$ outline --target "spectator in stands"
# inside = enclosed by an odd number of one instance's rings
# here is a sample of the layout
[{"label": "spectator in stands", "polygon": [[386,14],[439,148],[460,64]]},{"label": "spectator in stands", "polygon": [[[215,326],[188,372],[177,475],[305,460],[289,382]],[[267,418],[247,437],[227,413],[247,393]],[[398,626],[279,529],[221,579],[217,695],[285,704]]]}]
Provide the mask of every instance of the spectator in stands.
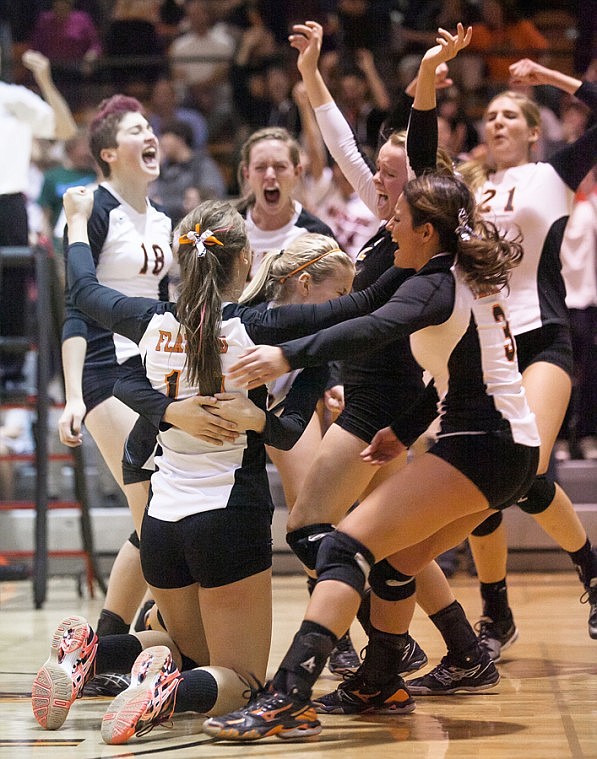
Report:
[{"label": "spectator in stands", "polygon": [[[32,412],[24,408],[11,408],[5,411],[0,411],[0,456],[6,456],[32,453],[34,449],[32,430]],[[2,460],[0,464],[0,500],[10,500],[15,497],[14,484],[14,462]]]},{"label": "spectator in stands", "polygon": [[[76,132],[76,125],[66,102],[54,85],[48,59],[40,54],[29,51],[23,57],[23,63],[33,74],[42,98],[24,86],[0,82],[0,163],[2,170],[0,177],[0,246],[26,246],[29,242],[29,229],[25,194],[28,188],[33,141],[35,137],[67,139]],[[28,280],[30,276],[30,268],[14,267],[3,263],[0,284],[0,336],[21,336],[25,333]],[[24,356],[0,351],[0,396],[23,381]],[[26,440],[28,428],[17,415],[10,415],[10,419],[5,419],[0,434],[0,453],[11,453]],[[23,579],[30,573],[26,564],[11,565],[0,556],[0,580]],[[10,464],[2,473],[7,479],[2,485],[5,498],[11,498],[12,468]]]},{"label": "spectator in stands", "polygon": [[592,116],[590,109],[582,102],[576,99],[571,99],[562,107],[561,114],[562,133],[563,139],[566,143],[572,143],[591,126]]},{"label": "spectator in stands", "polygon": [[360,143],[374,151],[377,146],[380,127],[390,108],[391,103],[388,91],[377,69],[372,53],[368,49],[360,48],[355,53],[355,59],[356,67],[341,71],[339,83],[338,104],[342,112]]},{"label": "spectator in stands", "polygon": [[336,11],[332,15],[332,22],[335,22],[337,43],[341,55],[353,56],[359,50],[364,48],[376,54],[378,66],[384,59],[388,62],[388,51],[391,46],[391,26],[390,13],[387,4],[368,0],[338,0]]},{"label": "spectator in stands", "polygon": [[208,130],[207,121],[197,109],[180,105],[174,81],[168,77],[160,77],[153,85],[147,111],[147,118],[155,134],[159,137],[162,131],[162,124],[171,121],[183,121],[191,126],[193,133],[193,140],[195,149],[202,149],[207,145],[208,137]]},{"label": "spectator in stands", "polygon": [[268,99],[266,76],[266,69],[276,56],[278,49],[273,33],[268,27],[257,6],[247,4],[234,18],[234,25],[240,29],[240,36],[233,59],[230,76],[235,111],[245,124],[249,133],[268,124],[270,105]]},{"label": "spectator in stands", "polygon": [[93,184],[96,180],[96,169],[90,152],[86,134],[80,132],[65,143],[65,157],[62,164],[47,169],[44,173],[43,183],[38,201],[44,213],[46,224],[46,232],[49,238],[53,238],[54,251],[62,252],[62,243],[63,229],[55,229],[58,221],[62,214],[63,195],[68,187]]},{"label": "spectator in stands", "polygon": [[102,51],[99,31],[88,13],[74,8],[74,0],[53,0],[50,10],[42,12],[37,18],[30,41],[31,48],[40,52],[48,58],[54,69],[54,78],[57,85],[72,106],[79,103],[82,84],[91,73],[94,63]]},{"label": "spectator in stands", "polygon": [[226,197],[225,182],[218,166],[205,148],[194,149],[192,129],[189,124],[181,121],[171,121],[163,125],[159,140],[161,157],[160,174],[150,188],[150,196],[162,205],[172,222],[174,228],[189,210],[188,205],[190,197],[188,190],[196,190],[192,196],[194,200],[221,199]]},{"label": "spectator in stands", "polygon": [[523,18],[514,0],[481,0],[481,22],[473,24],[473,32],[470,49],[484,54],[487,76],[489,80],[488,95],[491,96],[508,85],[510,78],[509,66],[522,57],[532,57],[544,62],[541,56],[548,50],[549,42],[530,19]]},{"label": "spectator in stands", "polygon": [[212,3],[210,0],[184,0],[185,17],[183,24],[188,24],[188,30],[173,41],[169,49],[169,57],[174,76],[180,86],[186,104],[197,108],[208,121],[210,139],[216,138],[229,125],[232,112],[232,97],[229,79],[229,72],[235,45],[234,39],[225,24],[214,22]]},{"label": "spectator in stands", "polygon": [[107,58],[146,58],[142,66],[138,60],[111,67],[106,71],[106,76],[111,86],[143,100],[147,99],[147,87],[167,71],[166,44],[159,34],[159,14],[160,0],[116,0],[104,38],[104,51]]},{"label": "spectator in stands", "polygon": [[379,230],[379,219],[371,212],[335,162],[331,164],[331,184],[330,191],[326,196],[324,202],[319,205],[318,212],[319,217],[333,229],[335,238],[344,251],[350,255],[354,261],[365,244]]},{"label": "spectator in stands", "polygon": [[[470,157],[470,153],[479,143],[479,134],[473,122],[468,115],[463,105],[463,94],[454,86],[453,86],[439,91],[437,109],[438,115],[439,145],[445,149],[454,159],[465,160]],[[445,137],[442,142],[442,132]]]},{"label": "spectator in stands", "polygon": [[[0,176],[0,246],[25,246],[29,244],[29,234],[25,193],[28,187],[33,138],[68,139],[76,134],[77,128],[67,103],[54,85],[48,59],[39,53],[28,51],[23,55],[23,63],[33,74],[42,98],[24,86],[0,82],[0,165],[2,169]],[[13,267],[5,264],[3,268],[0,295],[0,336],[24,335],[27,294],[27,283],[30,273],[23,267]],[[23,360],[21,356],[0,352],[0,380],[1,390],[6,390],[6,384],[22,382]]]}]

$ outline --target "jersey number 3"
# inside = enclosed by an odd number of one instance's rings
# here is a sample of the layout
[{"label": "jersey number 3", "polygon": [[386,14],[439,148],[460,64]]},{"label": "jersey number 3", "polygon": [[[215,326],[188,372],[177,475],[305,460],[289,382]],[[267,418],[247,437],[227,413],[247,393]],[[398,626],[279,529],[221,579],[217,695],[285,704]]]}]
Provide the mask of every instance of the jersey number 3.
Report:
[{"label": "jersey number 3", "polygon": [[494,319],[502,328],[504,335],[504,348],[506,357],[508,361],[514,361],[516,355],[515,342],[506,316],[501,306],[497,304],[493,306],[493,315]]}]

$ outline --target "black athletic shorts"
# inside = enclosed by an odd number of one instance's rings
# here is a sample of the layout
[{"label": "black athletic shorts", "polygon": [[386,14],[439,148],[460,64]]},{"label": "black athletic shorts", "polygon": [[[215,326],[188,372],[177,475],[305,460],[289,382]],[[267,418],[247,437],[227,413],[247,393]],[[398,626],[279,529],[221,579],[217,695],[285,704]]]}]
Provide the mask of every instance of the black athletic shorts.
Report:
[{"label": "black athletic shorts", "polygon": [[82,379],[83,397],[87,413],[112,396],[114,386],[117,380],[121,378],[131,371],[141,371],[145,373],[139,354],[132,357],[122,364],[117,364],[101,366],[84,366]]},{"label": "black athletic shorts", "polygon": [[538,362],[544,362],[551,363],[559,367],[572,377],[573,365],[573,356],[571,340],[571,332],[568,327],[554,324],[550,324],[534,330],[516,335],[516,343],[519,368],[521,373],[532,364]]},{"label": "black athletic shorts", "polygon": [[142,525],[140,556],[145,579],[151,586],[167,589],[185,587],[196,582],[203,587],[220,587],[246,578],[270,568],[272,563],[271,516],[269,510],[243,510],[224,508],[195,514],[176,522],[163,521],[145,514]]},{"label": "black athletic shorts", "polygon": [[527,492],[535,478],[539,459],[539,448],[514,443],[509,433],[496,431],[488,433],[452,435],[441,437],[430,447],[429,452],[448,462],[470,479],[487,498],[490,508],[502,509],[514,503]]},{"label": "black athletic shorts", "polygon": [[344,429],[369,444],[379,430],[390,425],[401,412],[409,408],[414,402],[423,389],[423,384],[412,387],[393,384],[380,384],[378,385],[345,386],[345,408],[334,422]]}]

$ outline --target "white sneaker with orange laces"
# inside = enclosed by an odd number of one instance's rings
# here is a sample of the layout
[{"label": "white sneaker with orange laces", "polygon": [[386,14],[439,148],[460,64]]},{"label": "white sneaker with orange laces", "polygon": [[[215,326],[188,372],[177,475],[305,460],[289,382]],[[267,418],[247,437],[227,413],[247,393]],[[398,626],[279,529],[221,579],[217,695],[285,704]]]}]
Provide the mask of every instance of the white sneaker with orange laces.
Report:
[{"label": "white sneaker with orange laces", "polygon": [[170,650],[165,646],[153,646],[142,651],[133,665],[130,686],[113,700],[102,720],[101,733],[103,741],[108,744],[124,744],[133,736],[145,734],[158,725],[170,720],[174,711],[177,690],[181,677],[179,671],[173,663]]},{"label": "white sneaker with orange laces", "polygon": [[71,616],[62,620],[52,638],[50,656],[37,674],[32,685],[32,707],[35,718],[42,727],[49,730],[55,730],[62,726],[74,701],[81,693],[84,685],[92,677],[98,642],[97,636],[84,618],[76,616]]}]

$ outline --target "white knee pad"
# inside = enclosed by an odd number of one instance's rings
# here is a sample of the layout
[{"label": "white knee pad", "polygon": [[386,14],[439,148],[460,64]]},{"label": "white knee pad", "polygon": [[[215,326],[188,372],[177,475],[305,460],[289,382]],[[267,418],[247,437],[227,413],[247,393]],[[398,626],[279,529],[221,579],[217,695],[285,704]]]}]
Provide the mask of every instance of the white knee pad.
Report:
[{"label": "white knee pad", "polygon": [[206,666],[198,668],[207,672],[217,681],[218,692],[215,704],[207,713],[210,716],[222,715],[240,708],[246,704],[250,695],[250,689],[246,682],[234,670],[228,669],[230,668]]}]

